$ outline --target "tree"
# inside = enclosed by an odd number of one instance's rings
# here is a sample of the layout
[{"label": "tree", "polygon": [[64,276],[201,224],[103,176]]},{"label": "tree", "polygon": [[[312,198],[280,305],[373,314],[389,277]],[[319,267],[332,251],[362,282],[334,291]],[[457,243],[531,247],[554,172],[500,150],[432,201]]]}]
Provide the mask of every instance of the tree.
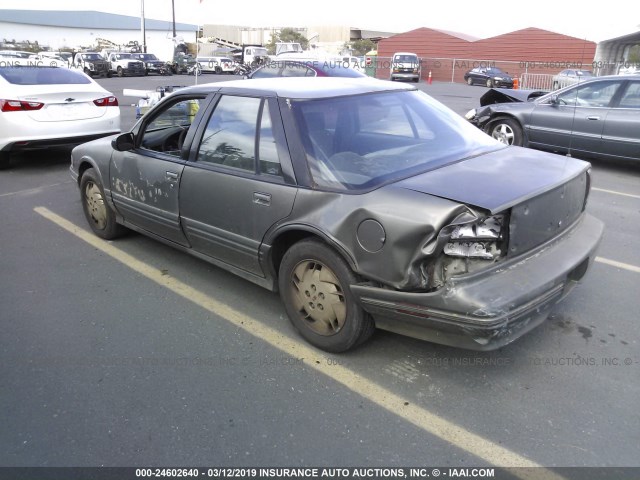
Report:
[{"label": "tree", "polygon": [[640,45],[635,45],[630,48],[627,60],[628,63],[637,65],[640,64]]},{"label": "tree", "polygon": [[283,28],[280,32],[272,34],[270,42],[265,45],[270,55],[274,55],[276,51],[276,43],[282,42],[287,43],[291,42],[300,44],[304,50],[307,50],[309,42],[307,38],[303,35],[292,28],[286,27],[288,28]]},{"label": "tree", "polygon": [[352,56],[364,56],[368,52],[377,48],[376,43],[369,39],[359,39],[351,42],[345,43],[344,48],[352,50]]}]

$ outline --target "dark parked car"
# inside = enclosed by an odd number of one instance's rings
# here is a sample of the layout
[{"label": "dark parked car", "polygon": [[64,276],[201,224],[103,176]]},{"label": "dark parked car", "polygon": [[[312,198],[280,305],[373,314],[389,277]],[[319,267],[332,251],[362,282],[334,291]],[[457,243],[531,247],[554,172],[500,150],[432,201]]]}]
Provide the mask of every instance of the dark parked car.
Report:
[{"label": "dark parked car", "polygon": [[512,88],[514,83],[512,77],[507,73],[496,67],[477,67],[465,73],[464,78],[468,85],[481,84],[489,88],[498,87]]},{"label": "dark parked car", "polygon": [[171,72],[167,63],[160,60],[158,58],[155,54],[149,53],[135,53],[131,56],[140,60],[144,63],[145,69],[145,75],[153,74],[164,75],[171,75]]},{"label": "dark parked car", "polygon": [[[470,121],[501,142],[511,145],[524,146],[566,154],[571,153],[584,157],[630,160],[640,160],[640,76],[611,76],[595,78],[527,101],[517,102],[517,96],[527,92],[509,91],[507,98],[497,90],[490,90],[481,99],[482,108],[468,112],[467,117]],[[500,103],[499,96],[508,103]]]},{"label": "dark parked car", "polygon": [[501,347],[538,325],[586,272],[602,234],[602,223],[585,212],[590,182],[589,163],[569,158],[559,164],[554,155],[500,144],[412,86],[373,79],[283,78],[215,83],[181,89],[161,100],[129,132],[74,148],[70,172],[79,185],[84,213],[95,234],[112,240],[127,226],[221,267],[273,291],[279,291],[289,317],[302,336],[321,349],[338,352],[353,348],[368,338],[376,327],[444,344],[482,350]]},{"label": "dark parked car", "polygon": [[364,73],[354,68],[351,64],[340,59],[323,60],[317,59],[312,60],[276,60],[260,67],[248,75],[248,78],[256,79],[261,78],[284,77],[335,77],[364,78],[368,77]]}]

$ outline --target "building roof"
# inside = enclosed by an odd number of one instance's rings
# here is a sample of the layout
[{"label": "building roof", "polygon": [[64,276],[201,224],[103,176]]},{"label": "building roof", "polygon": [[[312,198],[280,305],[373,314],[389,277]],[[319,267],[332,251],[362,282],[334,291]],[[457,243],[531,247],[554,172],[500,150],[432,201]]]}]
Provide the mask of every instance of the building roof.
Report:
[{"label": "building roof", "polygon": [[[101,29],[134,30],[140,30],[140,18],[136,17],[95,11],[71,11],[49,10],[21,10],[1,9],[0,14],[0,22],[70,28]],[[167,31],[172,30],[172,22],[145,18],[145,29],[150,30],[158,30]],[[176,23],[176,30],[185,31],[198,31],[198,25],[180,23]]]},{"label": "building roof", "polygon": [[454,37],[470,42],[472,42],[480,40],[480,38],[462,33],[448,30],[438,29],[435,28],[431,30],[434,30],[444,34]]}]

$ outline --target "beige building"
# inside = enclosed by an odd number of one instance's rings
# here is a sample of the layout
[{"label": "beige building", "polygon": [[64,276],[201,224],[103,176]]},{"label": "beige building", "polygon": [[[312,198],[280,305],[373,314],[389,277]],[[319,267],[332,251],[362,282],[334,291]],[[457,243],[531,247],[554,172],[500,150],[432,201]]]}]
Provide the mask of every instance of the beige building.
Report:
[{"label": "beige building", "polygon": [[[304,26],[302,27],[288,27],[297,31],[309,40],[310,44],[316,48],[324,50],[330,53],[340,53],[346,43],[360,39],[369,39],[376,40],[394,35],[394,33],[365,30],[344,26]],[[270,42],[273,34],[277,33],[285,27],[255,27],[220,25],[203,25],[203,36],[210,42],[223,46],[234,47],[245,44],[255,44],[264,45]]]}]

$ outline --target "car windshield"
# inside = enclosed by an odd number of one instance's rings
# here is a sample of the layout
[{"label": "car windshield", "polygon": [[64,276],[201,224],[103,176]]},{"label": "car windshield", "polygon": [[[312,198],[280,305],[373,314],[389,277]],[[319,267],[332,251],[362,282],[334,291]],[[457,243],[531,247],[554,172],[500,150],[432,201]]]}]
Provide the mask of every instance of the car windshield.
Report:
[{"label": "car windshield", "polygon": [[0,67],[0,75],[11,84],[20,85],[50,85],[73,84],[88,84],[92,81],[81,73],[65,68],[49,67],[8,66],[10,67]]},{"label": "car windshield", "polygon": [[291,100],[292,108],[301,132],[309,167],[315,186],[339,191],[371,189],[386,183],[427,171],[464,158],[505,147],[468,123],[456,114],[422,92],[404,91],[400,92],[387,92],[314,100]]},{"label": "car windshield", "polygon": [[142,53],[144,54],[139,54],[139,58],[140,58],[143,60],[158,60],[158,58],[154,55],[156,54],[146,54]]},{"label": "car windshield", "polygon": [[83,54],[82,57],[85,60],[101,60],[101,56],[99,54],[95,53],[91,54]]},{"label": "car windshield", "polygon": [[394,63],[418,63],[418,60],[416,56],[410,55],[398,55],[394,57]]},{"label": "car windshield", "polygon": [[506,73],[500,69],[498,68],[489,68],[488,70],[487,68],[487,73],[493,75],[506,75]]}]

